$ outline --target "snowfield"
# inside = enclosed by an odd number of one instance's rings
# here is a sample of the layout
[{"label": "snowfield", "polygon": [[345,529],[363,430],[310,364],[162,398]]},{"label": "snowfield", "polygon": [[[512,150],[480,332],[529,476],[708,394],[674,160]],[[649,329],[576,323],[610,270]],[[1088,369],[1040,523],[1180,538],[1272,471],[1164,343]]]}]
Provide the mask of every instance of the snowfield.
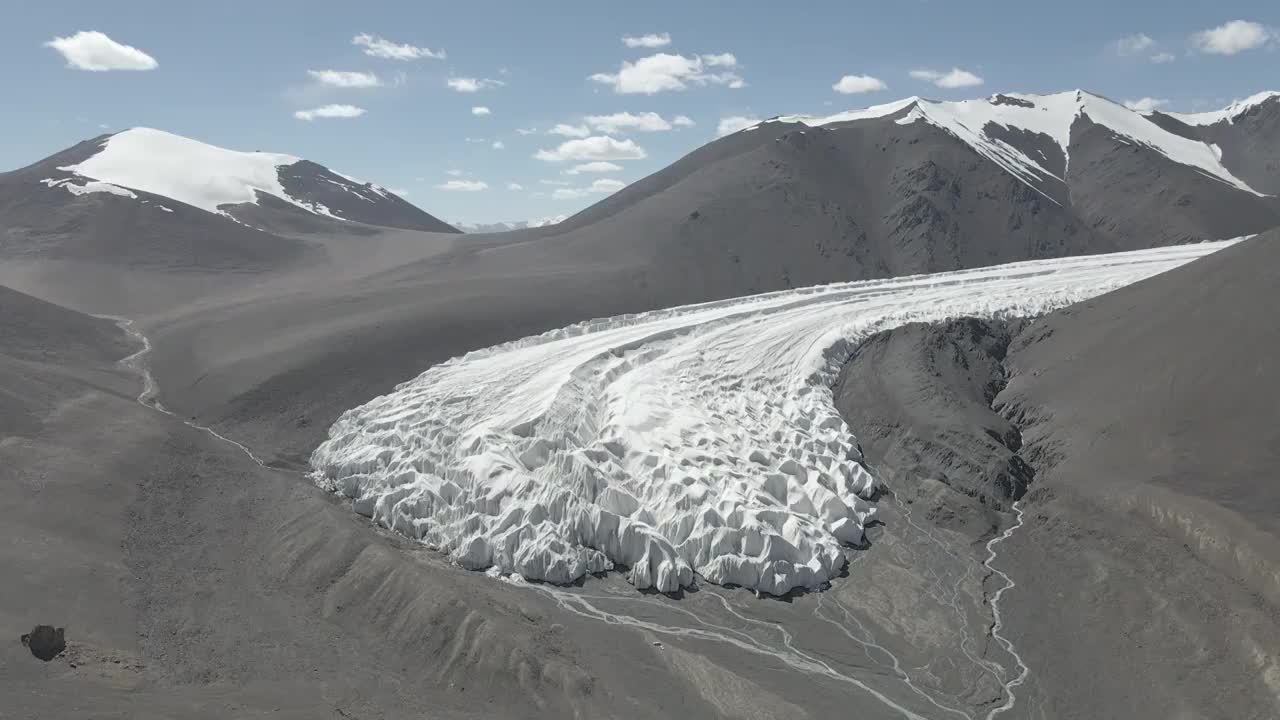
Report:
[{"label": "snowfield", "polygon": [[1027,315],[1045,312],[1154,275],[1226,246],[1229,241],[1116,254],[1027,262],[959,272],[820,286],[591,321],[467,354],[434,367],[390,393],[342,415],[311,458],[316,483],[351,499],[356,513],[445,552],[466,569],[489,569],[553,583],[568,583],[588,574],[624,567],[634,586],[672,592],[701,578],[779,595],[795,588],[818,588],[840,573],[873,515],[877,481],[863,468],[856,441],[833,407],[830,385],[855,345],[870,334],[914,321],[936,321],[959,316]]}]

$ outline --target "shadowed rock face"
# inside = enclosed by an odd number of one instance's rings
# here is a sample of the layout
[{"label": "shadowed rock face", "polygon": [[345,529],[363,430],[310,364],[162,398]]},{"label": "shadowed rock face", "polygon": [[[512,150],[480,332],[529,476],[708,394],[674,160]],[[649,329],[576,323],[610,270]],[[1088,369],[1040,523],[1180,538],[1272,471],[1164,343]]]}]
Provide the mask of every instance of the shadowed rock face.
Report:
[{"label": "shadowed rock face", "polygon": [[931,478],[996,510],[1007,510],[1011,502],[1023,497],[1035,473],[1020,457],[1021,435],[1015,426],[991,408],[993,402],[1007,380],[1003,361],[1011,339],[1025,323],[966,318],[936,325],[914,323],[874,335],[859,346],[841,372],[833,390],[836,407],[849,424],[871,463],[893,475],[914,474]]}]

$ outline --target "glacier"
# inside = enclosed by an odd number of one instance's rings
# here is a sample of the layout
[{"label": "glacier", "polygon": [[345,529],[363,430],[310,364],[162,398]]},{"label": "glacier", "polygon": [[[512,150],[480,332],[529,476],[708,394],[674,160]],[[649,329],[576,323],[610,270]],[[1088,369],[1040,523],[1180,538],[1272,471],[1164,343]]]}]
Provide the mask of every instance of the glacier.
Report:
[{"label": "glacier", "polygon": [[702,580],[780,595],[797,588],[820,589],[841,572],[872,518],[880,483],[865,468],[856,439],[834,409],[830,386],[857,343],[871,334],[910,322],[977,316],[1033,315],[1074,303],[1178,266],[1231,243],[1224,241],[1121,253],[1024,262],[964,271],[817,286],[584,322],[456,357],[339,417],[311,458],[315,483],[350,500],[355,513],[446,553],[462,567],[566,584],[589,574],[621,569],[636,588],[673,592]]}]

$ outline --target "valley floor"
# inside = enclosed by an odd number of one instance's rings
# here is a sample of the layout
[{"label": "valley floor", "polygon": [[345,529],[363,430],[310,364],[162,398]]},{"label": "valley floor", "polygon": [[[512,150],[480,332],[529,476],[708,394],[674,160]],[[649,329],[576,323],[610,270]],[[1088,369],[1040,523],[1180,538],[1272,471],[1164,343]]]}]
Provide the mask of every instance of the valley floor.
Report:
[{"label": "valley floor", "polygon": [[[638,592],[616,572],[566,587],[507,581],[457,568],[441,555],[376,527],[303,477],[300,451],[324,432],[296,407],[252,404],[200,414],[203,372],[252,387],[292,372],[291,346],[310,354],[314,338],[288,338],[258,354],[213,347],[218,332],[270,339],[271,322],[245,320],[211,331],[236,313],[215,306],[204,320],[138,322],[156,344],[160,398],[178,417],[139,401],[141,364],[24,362],[21,378],[60,379],[28,406],[37,422],[1,439],[0,573],[20,580],[0,587],[0,622],[13,639],[0,645],[6,717],[229,717],[364,718],[579,717],[870,718],[1273,717],[1279,708],[1275,648],[1280,647],[1280,618],[1251,586],[1181,548],[1179,537],[1150,523],[1143,507],[1103,502],[1056,479],[1048,467],[1062,450],[1028,442],[1028,460],[1039,474],[1022,502],[1024,525],[996,544],[1018,519],[996,490],[940,483],[937,460],[973,451],[955,435],[973,431],[970,416],[921,401],[912,412],[941,419],[925,438],[915,464],[897,464],[890,450],[901,437],[862,429],[874,413],[844,413],[852,429],[867,441],[866,456],[887,484],[863,549],[848,549],[849,569],[825,591],[772,598],[701,582],[675,596]],[[48,664],[35,659],[16,639],[38,622],[67,627],[68,652]],[[920,366],[934,340],[925,335],[894,361],[932,372],[945,363],[938,354]],[[1017,584],[998,596],[1003,628],[1017,656],[993,634],[993,602],[1004,585],[1002,572]],[[102,344],[102,355],[118,358],[140,348],[122,332]],[[183,421],[192,416],[236,443]],[[175,389],[165,385],[166,373],[185,378]],[[1020,429],[1035,408],[1021,404]],[[1019,376],[1013,361],[1000,385]]]}]

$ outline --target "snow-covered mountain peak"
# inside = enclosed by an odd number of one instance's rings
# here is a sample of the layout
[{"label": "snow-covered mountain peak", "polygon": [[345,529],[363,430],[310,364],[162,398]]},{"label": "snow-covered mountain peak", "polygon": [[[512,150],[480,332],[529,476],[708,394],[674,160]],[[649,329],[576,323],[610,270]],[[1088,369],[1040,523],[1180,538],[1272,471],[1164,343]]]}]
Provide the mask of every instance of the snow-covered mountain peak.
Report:
[{"label": "snow-covered mountain peak", "polygon": [[86,178],[166,197],[214,213],[222,213],[220,206],[257,202],[257,191],[269,194],[313,212],[318,210],[294,201],[280,183],[279,169],[301,161],[299,157],[274,153],[233,151],[156,129],[137,127],[108,136],[96,154],[77,164],[58,168]]},{"label": "snow-covered mountain peak", "polygon": [[[136,127],[89,143],[89,155],[81,150],[71,164],[56,165],[56,172],[38,179],[47,187],[64,189],[76,196],[103,192],[144,202],[137,192],[162,197],[187,206],[242,222],[233,215],[249,206],[286,204],[309,214],[340,221],[353,221],[373,225],[439,232],[457,231],[378,185],[357,180],[296,156],[280,153],[234,151],[157,129]],[[260,203],[267,196],[278,202]]]},{"label": "snow-covered mountain peak", "polygon": [[[797,115],[776,117],[766,122],[796,122],[814,126],[887,117],[906,111],[896,122],[902,124],[925,122],[947,131],[1040,193],[1045,181],[1064,181],[1069,167],[1072,129],[1081,117],[1107,128],[1127,143],[1136,143],[1158,152],[1174,162],[1193,167],[1206,175],[1249,192],[1259,194],[1224,167],[1217,152],[1208,144],[1169,132],[1139,113],[1096,93],[1077,89],[1049,94],[999,93],[983,98],[958,101],[936,101],[916,97],[823,117]],[[1267,99],[1265,93],[1233,106],[1235,113]]]},{"label": "snow-covered mountain peak", "polygon": [[1264,91],[1234,102],[1224,108],[1219,110],[1197,113],[1189,113],[1167,112],[1162,114],[1170,116],[1188,125],[1197,126],[1213,125],[1221,122],[1234,123],[1236,119],[1258,106],[1273,100],[1280,101],[1280,91]]}]

